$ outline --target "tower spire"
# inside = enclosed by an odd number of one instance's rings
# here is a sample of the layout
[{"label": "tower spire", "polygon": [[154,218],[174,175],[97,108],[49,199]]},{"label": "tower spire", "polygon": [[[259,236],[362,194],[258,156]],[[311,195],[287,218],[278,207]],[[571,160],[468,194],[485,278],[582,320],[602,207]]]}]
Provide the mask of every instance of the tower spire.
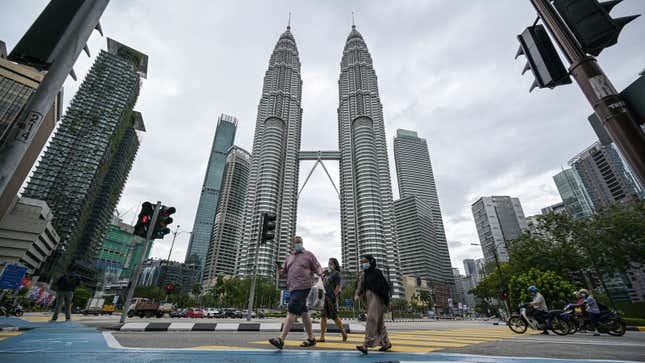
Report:
[{"label": "tower spire", "polygon": [[290,30],[291,26],[290,27],[291,19],[291,12],[289,12],[288,19],[287,31],[288,30]]},{"label": "tower spire", "polygon": [[355,25],[354,13],[352,10],[352,29],[355,29],[356,26]]}]

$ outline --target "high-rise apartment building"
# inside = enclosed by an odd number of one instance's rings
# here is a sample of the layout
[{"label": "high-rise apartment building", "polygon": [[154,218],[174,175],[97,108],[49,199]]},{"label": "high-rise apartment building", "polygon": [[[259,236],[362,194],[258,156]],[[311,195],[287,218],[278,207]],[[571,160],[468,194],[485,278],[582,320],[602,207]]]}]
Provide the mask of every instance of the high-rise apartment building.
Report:
[{"label": "high-rise apartment building", "polygon": [[555,183],[562,200],[567,213],[573,218],[576,219],[584,218],[593,214],[593,205],[580,178],[575,170],[571,169],[566,169],[552,177]]},{"label": "high-rise apartment building", "polygon": [[149,242],[146,250],[144,253],[144,239],[133,234],[134,230],[133,226],[123,222],[121,219],[115,216],[107,228],[96,263],[98,268],[105,274],[114,274],[117,280],[120,278],[130,278],[135,266],[141,259],[141,254],[145,253],[145,258],[148,258],[153,245]]},{"label": "high-rise apartment building", "polygon": [[245,200],[251,165],[251,155],[241,147],[234,146],[229,149],[224,170],[219,197],[219,202],[215,218],[203,275],[204,287],[213,286],[218,275],[234,275],[239,243],[241,239],[243,229]]},{"label": "high-rise apartment building", "polygon": [[417,132],[399,129],[394,140],[394,151],[398,182],[401,199],[395,202],[395,207],[401,272],[405,275],[417,274],[421,275],[433,284],[446,284],[454,287],[454,282],[451,264],[433,172],[426,140],[418,137]]},{"label": "high-rise apartment building", "polygon": [[283,261],[292,249],[292,241],[296,228],[297,201],[299,168],[299,155],[301,140],[301,125],[302,117],[301,98],[302,82],[299,56],[295,40],[288,26],[285,32],[281,34],[270,58],[268,68],[265,74],[262,94],[259,105],[252,150],[251,167],[245,205],[245,227],[240,245],[239,256],[236,269],[239,274],[248,275],[253,273],[260,221],[263,211],[277,214],[276,226],[276,237],[273,243],[264,244],[259,247],[257,270],[261,276],[275,277],[275,260]]},{"label": "high-rise apartment building", "polygon": [[95,261],[100,249],[104,234],[123,189],[139,145],[138,131],[145,131],[140,113],[133,111],[140,89],[141,79],[146,77],[148,56],[108,38],[108,51],[101,51],[79,89],[38,165],[25,188],[24,196],[46,201],[54,213],[53,224],[61,238],[60,248],[49,258],[39,271],[43,279],[50,279],[67,270],[73,270],[80,274],[87,284],[93,284],[96,271]]},{"label": "high-rise apartment building", "polygon": [[614,149],[613,145],[602,146],[600,142],[596,142],[569,161],[569,165],[574,169],[579,176],[590,198],[594,208],[598,208],[616,202],[626,202],[644,197],[642,192],[631,175],[627,170],[617,151]]},{"label": "high-rise apartment building", "polygon": [[371,254],[379,261],[379,265],[393,285],[393,294],[403,297],[403,290],[399,268],[399,251],[394,223],[394,211],[382,107],[378,91],[377,78],[369,51],[361,34],[353,27],[346,41],[340,67],[338,121],[340,161],[340,190],[342,253],[343,266],[350,271],[358,271],[360,255]]},{"label": "high-rise apartment building", "polygon": [[512,198],[508,196],[493,196],[489,197],[482,197],[472,204],[472,210],[482,250],[486,263],[493,262],[497,258],[500,262],[508,261],[507,242],[516,238],[524,231],[528,229],[528,225],[518,198]]},{"label": "high-rise apartment building", "polygon": [[228,115],[222,114],[218,120],[215,134],[212,145],[206,172],[201,192],[200,198],[186,255],[186,261],[199,261],[201,271],[203,271],[210,242],[216,212],[217,208],[224,169],[226,161],[226,156],[228,151],[234,143],[238,119]]},{"label": "high-rise apartment building", "polygon": [[[30,97],[37,89],[45,74],[29,66],[12,62],[6,59],[6,51],[4,43],[0,41],[0,150],[9,136],[10,131],[16,126],[16,122],[20,112],[27,103]],[[18,190],[21,186],[13,183],[21,183],[25,179],[46,143],[60,116],[62,100],[62,90],[46,116],[45,116],[41,125],[28,147],[15,173],[14,180],[9,183],[10,189]],[[0,217],[8,211],[13,202],[13,195],[10,199],[8,195],[0,200]]]}]

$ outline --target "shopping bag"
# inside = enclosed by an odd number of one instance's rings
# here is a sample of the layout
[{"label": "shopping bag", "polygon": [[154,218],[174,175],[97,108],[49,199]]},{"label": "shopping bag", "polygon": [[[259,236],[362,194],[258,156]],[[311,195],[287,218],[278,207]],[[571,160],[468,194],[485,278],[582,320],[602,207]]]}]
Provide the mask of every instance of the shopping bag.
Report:
[{"label": "shopping bag", "polygon": [[311,289],[307,298],[307,308],[315,310],[322,310],[324,303],[324,285],[321,278],[317,278],[317,281]]}]

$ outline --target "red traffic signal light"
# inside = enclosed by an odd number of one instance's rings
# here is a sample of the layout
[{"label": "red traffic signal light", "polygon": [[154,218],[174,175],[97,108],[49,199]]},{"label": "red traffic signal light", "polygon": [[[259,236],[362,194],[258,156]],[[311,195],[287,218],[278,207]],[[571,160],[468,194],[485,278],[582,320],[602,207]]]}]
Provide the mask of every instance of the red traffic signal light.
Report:
[{"label": "red traffic signal light", "polygon": [[501,292],[501,296],[503,300],[507,300],[509,296],[509,294],[508,290],[504,290]]},{"label": "red traffic signal light", "polygon": [[153,205],[149,202],[143,202],[142,207],[137,219],[137,223],[135,225],[133,234],[141,237],[146,238],[147,236],[147,232],[149,228],[154,211]]},{"label": "red traffic signal light", "polygon": [[174,289],[174,286],[172,284],[168,284],[166,287],[166,289],[167,293],[171,293]]}]

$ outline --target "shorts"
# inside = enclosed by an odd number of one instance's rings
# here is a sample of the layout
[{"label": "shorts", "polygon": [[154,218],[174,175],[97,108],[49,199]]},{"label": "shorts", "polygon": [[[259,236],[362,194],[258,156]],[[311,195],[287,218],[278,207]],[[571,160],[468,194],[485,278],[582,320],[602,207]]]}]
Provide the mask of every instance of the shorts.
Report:
[{"label": "shorts", "polygon": [[336,304],[336,299],[332,299],[326,296],[325,295],[325,299],[324,306],[321,312],[321,317],[329,318],[329,319],[333,320],[337,319],[338,316]]},{"label": "shorts", "polygon": [[300,315],[308,311],[306,304],[307,298],[311,289],[300,289],[296,290],[290,291],[290,294],[288,308],[288,312],[296,315]]}]

